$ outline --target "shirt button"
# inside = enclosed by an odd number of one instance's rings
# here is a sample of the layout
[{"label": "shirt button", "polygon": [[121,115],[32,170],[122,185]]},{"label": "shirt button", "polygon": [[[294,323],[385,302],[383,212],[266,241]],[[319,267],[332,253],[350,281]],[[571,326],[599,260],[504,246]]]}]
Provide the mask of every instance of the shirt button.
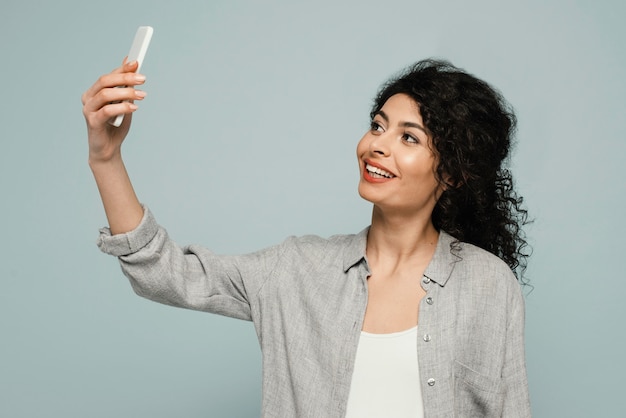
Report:
[{"label": "shirt button", "polygon": [[427,384],[430,386],[434,386],[435,384],[435,380],[434,378],[430,378],[427,380]]},{"label": "shirt button", "polygon": [[431,336],[429,334],[425,334],[423,337],[423,339],[426,343],[427,342],[431,341]]},{"label": "shirt button", "polygon": [[423,278],[423,283],[425,284],[429,284],[431,281],[431,279],[425,276]]},{"label": "shirt button", "polygon": [[432,305],[434,301],[433,301],[432,297],[427,297],[426,299],[426,303],[430,305]]}]

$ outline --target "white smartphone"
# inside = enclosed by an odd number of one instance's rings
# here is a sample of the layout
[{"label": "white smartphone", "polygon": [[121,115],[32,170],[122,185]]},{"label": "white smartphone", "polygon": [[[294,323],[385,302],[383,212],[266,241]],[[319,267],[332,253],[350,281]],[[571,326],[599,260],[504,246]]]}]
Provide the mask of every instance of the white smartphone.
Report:
[{"label": "white smartphone", "polygon": [[[149,26],[140,26],[137,31],[129,52],[127,60],[129,62],[137,60],[138,64],[137,72],[139,72],[153,34],[153,28]],[[109,123],[115,127],[119,127],[123,121],[124,117],[124,113],[110,119]]]}]

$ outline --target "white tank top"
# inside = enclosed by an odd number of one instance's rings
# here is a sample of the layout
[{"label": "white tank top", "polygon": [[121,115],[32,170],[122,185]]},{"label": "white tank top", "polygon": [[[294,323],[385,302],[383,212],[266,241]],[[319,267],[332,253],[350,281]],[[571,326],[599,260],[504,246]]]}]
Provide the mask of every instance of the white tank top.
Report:
[{"label": "white tank top", "polygon": [[389,334],[372,334],[361,331],[355,362],[347,408],[346,418],[379,418],[384,417],[405,418],[423,418],[424,414],[417,356],[417,326],[408,330]]}]

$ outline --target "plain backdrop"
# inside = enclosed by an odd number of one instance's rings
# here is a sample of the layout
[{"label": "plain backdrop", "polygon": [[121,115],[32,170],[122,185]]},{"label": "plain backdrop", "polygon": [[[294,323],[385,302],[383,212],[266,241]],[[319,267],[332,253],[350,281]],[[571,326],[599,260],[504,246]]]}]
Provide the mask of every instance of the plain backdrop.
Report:
[{"label": "plain backdrop", "polygon": [[519,118],[518,142],[511,166],[535,223],[526,230],[534,250],[527,273],[535,290],[527,289],[527,360],[534,417],[620,417],[626,409],[624,386],[626,344],[624,251],[626,94],[624,2],[618,1],[311,1],[73,1],[44,2],[4,0],[0,4],[0,50],[1,54],[0,149],[0,417],[251,417],[259,415],[261,358],[253,326],[246,322],[159,305],[136,297],[113,258],[100,253],[95,245],[98,228],[107,224],[87,162],[86,133],[79,96],[101,75],[117,66],[127,52],[137,26],[152,25],[156,30],[144,66],[148,96],[137,113],[123,153],[138,194],[179,244],[199,243],[223,254],[244,253],[280,242],[288,235],[354,233],[369,224],[371,206],[358,198],[355,145],[368,126],[368,111],[376,90],[389,76],[416,60],[428,57],[445,58],[495,85],[514,106]]}]

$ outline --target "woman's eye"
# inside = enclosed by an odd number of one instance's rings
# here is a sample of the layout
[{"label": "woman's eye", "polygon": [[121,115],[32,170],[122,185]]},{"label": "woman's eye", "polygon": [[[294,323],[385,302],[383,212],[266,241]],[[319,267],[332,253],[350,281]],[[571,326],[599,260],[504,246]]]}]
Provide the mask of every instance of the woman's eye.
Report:
[{"label": "woman's eye", "polygon": [[419,143],[419,140],[411,134],[405,133],[402,138],[403,140],[404,141],[408,143],[415,144]]},{"label": "woman's eye", "polygon": [[372,121],[370,126],[370,130],[373,131],[379,132],[383,132],[383,129],[381,125],[376,122]]}]

